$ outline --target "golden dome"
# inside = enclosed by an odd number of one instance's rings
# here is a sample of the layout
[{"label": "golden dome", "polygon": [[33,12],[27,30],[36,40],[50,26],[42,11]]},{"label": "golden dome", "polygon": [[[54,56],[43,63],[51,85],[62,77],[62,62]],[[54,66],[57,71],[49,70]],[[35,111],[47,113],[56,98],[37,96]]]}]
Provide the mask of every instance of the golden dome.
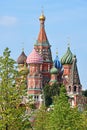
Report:
[{"label": "golden dome", "polygon": [[40,14],[42,15],[39,17],[39,20],[41,20],[45,21],[45,17],[44,14]]}]

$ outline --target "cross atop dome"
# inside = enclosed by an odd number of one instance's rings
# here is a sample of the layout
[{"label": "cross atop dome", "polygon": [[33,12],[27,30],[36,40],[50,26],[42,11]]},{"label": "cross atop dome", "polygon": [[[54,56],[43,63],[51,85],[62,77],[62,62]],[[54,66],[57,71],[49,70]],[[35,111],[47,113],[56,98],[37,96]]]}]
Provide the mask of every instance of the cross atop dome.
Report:
[{"label": "cross atop dome", "polygon": [[58,56],[58,48],[56,48],[56,56]]},{"label": "cross atop dome", "polygon": [[39,20],[44,22],[46,18],[45,19],[43,8],[42,6],[42,12],[40,18],[39,16]]}]

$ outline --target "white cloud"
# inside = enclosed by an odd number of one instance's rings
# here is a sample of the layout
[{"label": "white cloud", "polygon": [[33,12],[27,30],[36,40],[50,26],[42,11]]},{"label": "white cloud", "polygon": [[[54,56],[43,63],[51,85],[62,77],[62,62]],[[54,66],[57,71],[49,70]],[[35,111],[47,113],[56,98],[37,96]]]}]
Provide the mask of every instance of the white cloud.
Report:
[{"label": "white cloud", "polygon": [[0,25],[7,26],[11,26],[15,24],[16,24],[17,20],[17,18],[12,16],[1,16],[0,19]]}]

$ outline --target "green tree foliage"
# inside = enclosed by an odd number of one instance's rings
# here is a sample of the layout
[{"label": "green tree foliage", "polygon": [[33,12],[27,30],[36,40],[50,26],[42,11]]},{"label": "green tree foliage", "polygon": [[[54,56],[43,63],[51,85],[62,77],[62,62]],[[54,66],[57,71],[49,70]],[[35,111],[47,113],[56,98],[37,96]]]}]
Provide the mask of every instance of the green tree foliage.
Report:
[{"label": "green tree foliage", "polygon": [[48,130],[47,125],[48,127],[48,123],[49,119],[48,121],[49,117],[49,113],[47,111],[45,106],[43,106],[36,112],[35,119],[34,126],[33,126],[35,130]]},{"label": "green tree foliage", "polygon": [[50,85],[48,84],[46,84],[44,88],[44,95],[45,105],[48,107],[51,103],[52,105],[52,99],[50,91]]},{"label": "green tree foliage", "polygon": [[20,81],[17,81],[18,74],[17,69],[15,63],[15,61],[11,58],[10,57],[10,52],[8,48],[6,48],[3,53],[3,56],[0,57],[0,130],[20,130],[24,129],[23,126],[23,118],[25,114],[25,105],[22,105],[22,108],[21,106],[22,98],[25,92],[25,91],[24,87],[25,89],[24,83],[18,82]]},{"label": "green tree foliage", "polygon": [[83,90],[82,93],[86,98],[87,96],[87,90]]},{"label": "green tree foliage", "polygon": [[68,98],[66,94],[66,91],[64,86],[61,86],[60,90],[60,94],[59,97],[56,97],[54,103],[54,107],[53,111],[50,112],[50,117],[49,121],[48,130],[50,129],[51,130],[86,130],[87,128],[84,127],[82,121],[83,121],[82,116],[83,115],[79,112],[78,111],[76,108],[71,108],[69,102],[68,103]]},{"label": "green tree foliage", "polygon": [[87,130],[87,113],[86,111],[82,112],[79,112],[77,108],[71,108],[70,105],[67,94],[66,93],[65,87],[62,85],[60,89],[60,93],[58,97],[58,95],[54,97],[54,104],[53,102],[54,106],[52,110],[51,108],[49,112],[45,107],[40,108],[40,111],[39,109],[37,113],[36,111],[34,126],[32,126],[36,129],[34,130]]},{"label": "green tree foliage", "polygon": [[45,102],[46,107],[47,107],[53,103],[53,98],[54,96],[58,96],[59,94],[60,85],[56,83],[55,83],[52,85],[46,84],[44,88],[44,92]]}]

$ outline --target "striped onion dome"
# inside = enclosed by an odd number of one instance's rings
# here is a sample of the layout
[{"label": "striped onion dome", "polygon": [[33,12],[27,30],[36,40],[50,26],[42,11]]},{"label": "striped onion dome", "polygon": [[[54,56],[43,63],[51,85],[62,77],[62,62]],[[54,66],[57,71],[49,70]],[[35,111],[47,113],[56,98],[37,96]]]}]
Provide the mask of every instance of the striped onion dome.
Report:
[{"label": "striped onion dome", "polygon": [[35,49],[33,49],[33,50],[27,58],[26,62],[29,64],[35,63],[33,64],[38,63],[40,64],[43,63],[43,58],[39,55],[38,51],[37,53]]},{"label": "striped onion dome", "polygon": [[70,49],[70,46],[69,48],[68,46],[67,51],[63,57],[62,56],[61,61],[62,65],[67,64],[72,64],[73,60],[73,55]]},{"label": "striped onion dome", "polygon": [[18,64],[24,64],[26,61],[27,57],[24,52],[23,50],[22,52],[18,58],[17,61]]},{"label": "striped onion dome", "polygon": [[58,69],[60,70],[62,67],[62,65],[60,61],[59,60],[58,55],[56,55],[56,57],[54,61],[54,66]]}]

